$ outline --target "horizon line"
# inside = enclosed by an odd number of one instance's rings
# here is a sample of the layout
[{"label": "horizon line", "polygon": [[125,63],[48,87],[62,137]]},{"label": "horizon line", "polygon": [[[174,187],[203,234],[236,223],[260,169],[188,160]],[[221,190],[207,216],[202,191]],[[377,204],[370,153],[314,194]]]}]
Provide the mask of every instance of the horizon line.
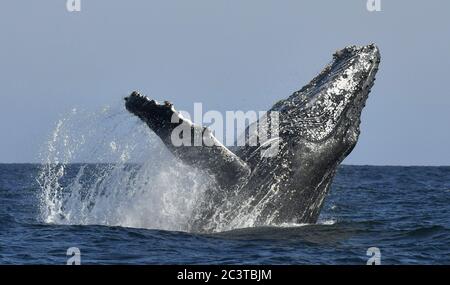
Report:
[{"label": "horizon line", "polygon": [[[422,164],[424,165],[416,164],[360,164],[356,163],[348,164],[344,163],[339,166],[360,166],[383,167],[450,167],[450,164],[446,165],[434,164]],[[0,162],[0,165],[36,165],[43,165],[47,164],[47,163],[37,162]],[[81,162],[59,163],[58,164],[64,164],[68,165],[73,164],[121,164],[117,162],[89,162],[83,161]],[[144,162],[134,161],[130,161],[123,164],[137,164],[146,163]],[[57,163],[49,163],[50,164],[55,164]]]}]

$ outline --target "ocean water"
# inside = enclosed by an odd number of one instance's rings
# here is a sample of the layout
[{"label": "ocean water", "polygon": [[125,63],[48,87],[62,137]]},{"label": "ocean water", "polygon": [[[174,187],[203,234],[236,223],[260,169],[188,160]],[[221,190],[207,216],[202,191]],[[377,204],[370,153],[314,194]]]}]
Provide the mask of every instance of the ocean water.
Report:
[{"label": "ocean water", "polygon": [[[183,231],[183,223],[187,220],[183,214],[196,199],[180,192],[181,188],[175,185],[188,185],[190,189],[198,189],[198,185],[192,184],[192,180],[183,181],[170,172],[151,177],[153,183],[138,177],[149,173],[104,164],[85,167],[79,164],[68,164],[63,167],[32,164],[2,164],[0,168],[0,264],[66,264],[68,257],[67,248],[76,247],[80,250],[81,264],[366,264],[368,247],[377,247],[380,251],[382,264],[450,264],[450,167],[407,167],[341,166],[326,200],[318,223],[311,225],[287,225],[230,229],[211,234],[193,234]],[[141,183],[123,183],[131,178]],[[189,177],[196,177],[194,172]]]}]

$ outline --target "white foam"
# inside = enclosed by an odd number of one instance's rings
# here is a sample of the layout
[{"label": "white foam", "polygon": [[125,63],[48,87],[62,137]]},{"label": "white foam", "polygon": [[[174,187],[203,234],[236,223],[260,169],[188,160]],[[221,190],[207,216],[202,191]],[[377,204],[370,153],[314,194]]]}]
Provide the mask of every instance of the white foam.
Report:
[{"label": "white foam", "polygon": [[[301,227],[306,226],[313,225],[315,224],[305,223],[281,223],[283,224],[275,225],[275,226],[288,228],[295,227]],[[329,219],[325,220],[319,220],[317,223],[317,224],[322,225],[334,225],[337,221],[334,219]]]},{"label": "white foam", "polygon": [[[90,113],[80,111],[72,112],[66,117],[59,121],[41,156],[44,164],[38,180],[41,186],[41,216],[43,221],[49,223],[87,225],[91,224],[169,230],[187,230],[190,216],[196,202],[210,182],[210,178],[181,163],[170,154],[155,135],[135,117],[129,115],[119,106],[114,110],[104,109],[100,112]],[[70,163],[85,162],[107,163],[99,165],[83,165],[76,174],[69,179]],[[143,162],[138,165],[130,166],[136,162]]]},{"label": "white foam", "polygon": [[333,219],[328,219],[326,220],[320,220],[319,219],[318,224],[323,225],[332,225],[336,224],[337,220]]}]

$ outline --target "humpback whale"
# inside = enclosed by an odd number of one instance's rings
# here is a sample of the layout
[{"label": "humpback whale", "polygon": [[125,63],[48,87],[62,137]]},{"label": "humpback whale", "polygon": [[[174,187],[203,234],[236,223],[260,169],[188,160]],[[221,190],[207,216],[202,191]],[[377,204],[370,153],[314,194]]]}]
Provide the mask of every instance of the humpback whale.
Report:
[{"label": "humpback whale", "polygon": [[[218,142],[210,146],[175,146],[170,137],[176,127],[185,124],[194,132],[200,133],[212,140],[216,140],[208,128],[194,124],[183,118],[170,102],[159,103],[135,91],[125,98],[125,106],[127,110],[141,119],[156,133],[173,155],[188,165],[201,169],[215,178],[216,185],[204,193],[192,215],[188,230],[195,232],[213,232],[238,227],[262,226],[289,223],[316,223],[324,200],[329,189],[338,166],[356,145],[360,132],[360,116],[374,82],[380,61],[380,54],[377,45],[371,44],[364,46],[349,46],[335,52],[332,61],[314,78],[305,86],[287,98],[275,103],[267,113],[279,112],[279,131],[277,139],[278,152],[274,156],[268,157],[261,154],[262,143],[227,148]],[[245,131],[246,142],[258,136],[255,126],[249,125]],[[253,123],[258,125],[263,123],[259,120]]]}]

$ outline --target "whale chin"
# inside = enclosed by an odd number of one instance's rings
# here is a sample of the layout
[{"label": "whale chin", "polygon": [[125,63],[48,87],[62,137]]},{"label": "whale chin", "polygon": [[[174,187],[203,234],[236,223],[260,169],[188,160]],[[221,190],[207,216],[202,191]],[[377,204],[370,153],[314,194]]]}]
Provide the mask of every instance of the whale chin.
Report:
[{"label": "whale chin", "polygon": [[[275,112],[279,115],[278,151],[276,155],[269,157],[262,155],[261,150],[263,146],[255,137],[263,122],[257,121],[245,129],[245,146],[229,149],[221,144],[210,146],[175,146],[170,139],[171,134],[176,127],[186,123],[195,132],[205,132],[205,128],[184,119],[170,102],[159,103],[135,91],[125,98],[125,106],[128,111],[141,119],[158,135],[172,153],[183,162],[206,172],[215,178],[217,185],[208,190],[196,207],[189,224],[190,231],[211,232],[246,226],[262,226],[286,223],[316,223],[325,197],[329,190],[338,166],[353,149],[357,143],[360,132],[360,116],[374,82],[380,61],[380,53],[377,46],[371,44],[366,46],[350,46],[336,52],[330,64],[304,87],[287,98],[279,101],[268,111],[267,116]],[[174,116],[178,119],[176,124],[171,121]],[[256,146],[249,141],[258,141]]]}]

